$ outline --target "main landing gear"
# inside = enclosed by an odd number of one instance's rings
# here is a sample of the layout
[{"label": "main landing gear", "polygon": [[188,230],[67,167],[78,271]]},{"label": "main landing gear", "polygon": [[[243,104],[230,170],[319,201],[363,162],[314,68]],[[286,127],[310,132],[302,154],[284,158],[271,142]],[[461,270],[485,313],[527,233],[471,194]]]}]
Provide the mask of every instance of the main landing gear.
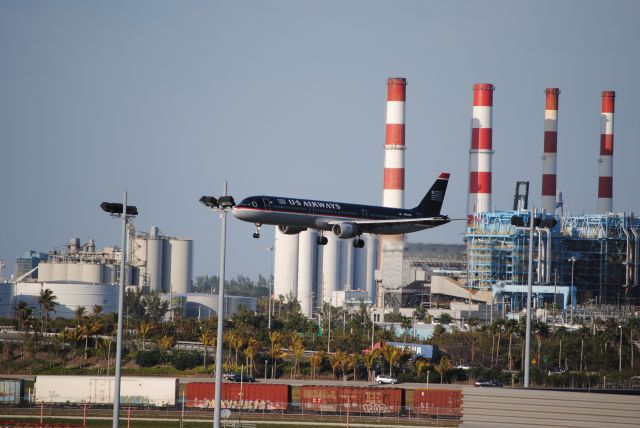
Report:
[{"label": "main landing gear", "polygon": [[353,246],[356,248],[363,248],[365,243],[364,240],[358,237],[359,238],[354,239],[353,242]]},{"label": "main landing gear", "polygon": [[255,223],[256,229],[256,231],[257,232],[253,233],[253,238],[257,239],[260,238],[260,229],[262,225],[261,223]]},{"label": "main landing gear", "polygon": [[319,235],[316,240],[317,245],[323,245],[321,246],[327,245],[328,241],[328,238],[323,235]]}]

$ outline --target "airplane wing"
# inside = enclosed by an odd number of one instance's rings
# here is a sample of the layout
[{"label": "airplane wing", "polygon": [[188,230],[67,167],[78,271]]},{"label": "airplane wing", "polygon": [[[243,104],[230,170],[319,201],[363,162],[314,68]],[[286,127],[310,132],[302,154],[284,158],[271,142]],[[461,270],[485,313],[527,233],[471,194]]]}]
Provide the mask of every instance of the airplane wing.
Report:
[{"label": "airplane wing", "polygon": [[327,223],[331,225],[335,224],[348,223],[356,225],[365,233],[375,233],[377,229],[388,228],[388,227],[414,224],[420,226],[431,226],[433,227],[448,223],[451,220],[446,216],[437,216],[433,217],[412,218],[402,219],[372,220],[350,220],[346,221],[334,220]]}]

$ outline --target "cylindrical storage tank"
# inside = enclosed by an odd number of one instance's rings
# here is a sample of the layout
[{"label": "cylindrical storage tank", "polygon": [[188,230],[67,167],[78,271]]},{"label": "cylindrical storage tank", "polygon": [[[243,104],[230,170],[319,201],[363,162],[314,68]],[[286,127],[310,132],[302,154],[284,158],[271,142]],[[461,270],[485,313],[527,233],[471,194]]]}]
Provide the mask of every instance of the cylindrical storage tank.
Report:
[{"label": "cylindrical storage tank", "polygon": [[83,263],[82,266],[82,281],[85,282],[92,283],[96,284],[103,283],[103,278],[102,274],[103,269],[101,264],[97,264]]},{"label": "cylindrical storage tank", "polygon": [[316,277],[318,246],[317,242],[318,232],[314,230],[309,230],[299,233],[298,269],[297,292],[297,297],[300,304],[302,313],[309,319],[312,314],[314,281]]},{"label": "cylindrical storage tank", "polygon": [[11,283],[0,284],[0,317],[7,318],[11,318],[15,317],[15,312],[14,307],[18,305],[18,300],[16,300],[14,305],[15,284]]},{"label": "cylindrical storage tank", "polygon": [[352,277],[353,279],[351,288],[354,290],[366,290],[367,255],[369,242],[365,238],[369,235],[364,235],[361,237],[365,242],[365,248],[354,248],[352,260],[353,260],[353,267],[352,271],[353,273]]},{"label": "cylindrical storage tank", "polygon": [[66,281],[67,279],[67,263],[52,263],[52,270],[51,281]]},{"label": "cylindrical storage tank", "polygon": [[80,263],[68,263],[67,266],[67,280],[69,281],[80,282],[83,280],[82,277],[82,264]]},{"label": "cylindrical storage tank", "polygon": [[161,290],[166,293],[171,292],[171,256],[172,250],[171,243],[169,239],[162,239],[163,250],[162,251],[162,275]]},{"label": "cylindrical storage tank", "polygon": [[327,303],[332,299],[333,293],[337,288],[339,281],[339,257],[340,255],[338,237],[337,239],[333,233],[328,233],[324,236],[328,239],[328,243],[322,247],[323,256],[322,257],[322,302]]},{"label": "cylindrical storage tank", "polygon": [[162,288],[162,277],[163,255],[163,240],[159,239],[149,239],[147,242],[146,271],[147,279],[150,291],[156,292],[160,292]]},{"label": "cylindrical storage tank", "polygon": [[274,259],[274,298],[277,299],[281,295],[285,297],[291,295],[295,298],[297,290],[298,262],[298,258],[299,238],[298,234],[289,235],[283,234],[276,226],[275,230]]},{"label": "cylindrical storage tank", "polygon": [[192,266],[193,254],[193,240],[172,238],[169,240],[171,248],[171,254],[170,289],[172,293],[188,293],[191,289]]},{"label": "cylindrical storage tank", "polygon": [[51,263],[39,262],[38,267],[37,274],[38,282],[47,282],[51,281],[53,267]]},{"label": "cylindrical storage tank", "polygon": [[117,282],[117,273],[115,265],[102,265],[102,269],[103,271],[102,275],[104,284],[105,283],[110,283],[112,284]]},{"label": "cylindrical storage tank", "polygon": [[370,302],[375,303],[376,299],[376,290],[375,271],[377,266],[378,242],[375,235],[366,234],[364,235],[365,245],[367,252],[367,262],[365,284],[365,289],[367,290]]}]

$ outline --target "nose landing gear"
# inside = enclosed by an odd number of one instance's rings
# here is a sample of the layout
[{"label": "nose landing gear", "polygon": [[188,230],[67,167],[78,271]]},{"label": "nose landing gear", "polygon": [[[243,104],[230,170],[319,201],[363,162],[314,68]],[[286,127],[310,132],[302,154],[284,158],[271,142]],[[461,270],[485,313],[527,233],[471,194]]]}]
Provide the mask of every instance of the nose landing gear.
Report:
[{"label": "nose landing gear", "polygon": [[260,238],[260,229],[262,225],[261,223],[255,223],[256,229],[256,231],[257,232],[253,233],[253,238],[257,239]]}]

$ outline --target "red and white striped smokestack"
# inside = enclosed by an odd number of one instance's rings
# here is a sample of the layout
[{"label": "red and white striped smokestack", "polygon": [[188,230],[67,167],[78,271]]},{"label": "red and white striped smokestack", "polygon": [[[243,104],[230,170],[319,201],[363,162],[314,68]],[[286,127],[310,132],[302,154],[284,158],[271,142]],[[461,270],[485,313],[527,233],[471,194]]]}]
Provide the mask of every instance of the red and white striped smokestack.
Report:
[{"label": "red and white striped smokestack", "polygon": [[491,167],[492,147],[492,129],[493,85],[486,83],[473,85],[473,94],[472,133],[471,132],[469,193],[468,198],[468,224],[472,222],[473,212],[483,212],[491,210],[491,201],[492,171]]},{"label": "red and white striped smokestack", "polygon": [[384,169],[383,207],[404,208],[404,190],[405,164],[404,160],[405,142],[405,118],[406,82],[406,78],[389,78],[387,95],[386,130]]},{"label": "red and white striped smokestack", "polygon": [[559,88],[548,88],[545,90],[546,96],[546,103],[544,121],[544,148],[543,165],[542,188],[542,209],[551,214],[555,214],[556,204],[557,164],[557,130],[558,108],[558,100],[560,92]]},{"label": "red and white striped smokestack", "polygon": [[600,146],[598,198],[598,212],[602,214],[612,212],[613,178],[613,159],[614,137],[614,121],[615,99],[615,91],[602,91],[602,97],[601,120],[601,139]]}]

